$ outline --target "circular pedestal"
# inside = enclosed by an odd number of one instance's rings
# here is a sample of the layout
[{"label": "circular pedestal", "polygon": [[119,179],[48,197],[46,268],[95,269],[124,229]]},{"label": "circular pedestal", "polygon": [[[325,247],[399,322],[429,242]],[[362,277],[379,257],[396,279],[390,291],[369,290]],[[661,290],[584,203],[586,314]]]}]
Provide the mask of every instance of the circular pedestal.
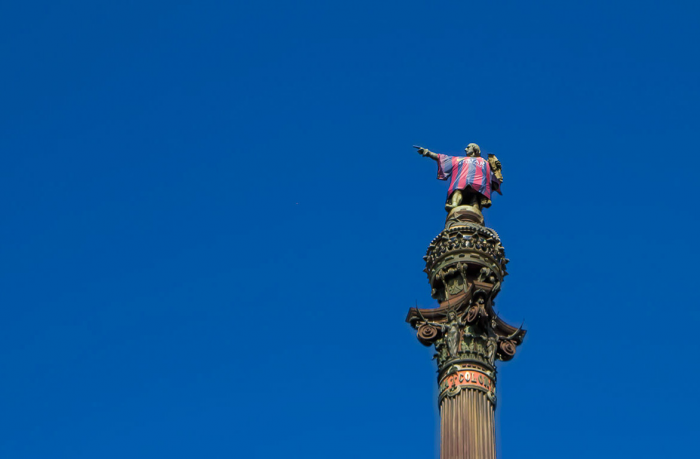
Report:
[{"label": "circular pedestal", "polygon": [[450,211],[446,219],[445,228],[446,229],[462,224],[472,222],[483,226],[484,220],[483,215],[478,207],[474,206],[468,206],[457,206]]}]

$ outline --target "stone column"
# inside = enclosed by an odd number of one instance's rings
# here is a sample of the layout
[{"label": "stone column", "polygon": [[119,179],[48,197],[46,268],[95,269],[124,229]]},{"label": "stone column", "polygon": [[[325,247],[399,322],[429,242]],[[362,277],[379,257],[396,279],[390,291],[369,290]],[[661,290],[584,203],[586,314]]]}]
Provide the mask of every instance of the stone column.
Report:
[{"label": "stone column", "polygon": [[466,389],[453,397],[444,397],[440,403],[441,423],[441,458],[446,459],[479,458],[495,459],[495,442],[494,405],[484,393],[475,389]]},{"label": "stone column", "polygon": [[505,253],[498,234],[485,226],[479,209],[471,206],[460,206],[452,210],[448,216],[444,230],[431,242],[425,257],[427,274],[432,290],[432,295],[441,305],[435,309],[410,308],[407,320],[417,331],[418,341],[427,346],[435,346],[438,367],[439,403],[441,421],[441,459],[495,459],[496,360],[506,361],[512,359],[526,332],[503,321],[494,310],[494,301],[507,274]]}]

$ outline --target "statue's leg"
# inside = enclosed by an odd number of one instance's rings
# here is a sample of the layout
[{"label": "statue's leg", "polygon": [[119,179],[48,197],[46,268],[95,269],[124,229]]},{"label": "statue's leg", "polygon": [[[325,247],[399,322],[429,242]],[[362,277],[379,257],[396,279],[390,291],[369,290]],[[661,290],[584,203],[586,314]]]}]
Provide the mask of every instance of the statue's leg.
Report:
[{"label": "statue's leg", "polygon": [[455,190],[450,197],[450,198],[447,205],[446,203],[446,210],[450,211],[452,209],[458,206],[462,203],[463,197],[461,190]]},{"label": "statue's leg", "polygon": [[452,194],[451,204],[454,208],[462,204],[463,199],[463,195],[461,190],[457,190]]},{"label": "statue's leg", "polygon": [[481,210],[482,206],[481,205],[482,201],[481,200],[482,195],[469,189],[468,197],[466,199],[467,203],[466,204],[477,208],[477,209]]}]

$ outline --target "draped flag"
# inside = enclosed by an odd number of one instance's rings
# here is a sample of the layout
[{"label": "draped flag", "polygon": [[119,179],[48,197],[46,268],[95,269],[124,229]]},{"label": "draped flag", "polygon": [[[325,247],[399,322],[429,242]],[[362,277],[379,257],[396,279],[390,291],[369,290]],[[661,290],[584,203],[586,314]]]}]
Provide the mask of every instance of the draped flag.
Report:
[{"label": "draped flag", "polygon": [[437,178],[441,180],[450,180],[450,185],[448,191],[448,199],[455,190],[463,190],[468,186],[486,197],[490,200],[492,188],[500,194],[500,182],[495,176],[491,170],[490,163],[481,157],[460,157],[438,154],[438,173]]}]

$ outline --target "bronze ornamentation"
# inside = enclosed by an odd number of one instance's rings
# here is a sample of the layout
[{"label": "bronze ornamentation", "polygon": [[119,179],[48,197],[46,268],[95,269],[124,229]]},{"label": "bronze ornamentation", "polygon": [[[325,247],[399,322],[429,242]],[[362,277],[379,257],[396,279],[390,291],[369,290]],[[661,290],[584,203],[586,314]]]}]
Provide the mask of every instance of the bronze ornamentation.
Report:
[{"label": "bronze ornamentation", "polygon": [[[526,330],[509,325],[496,313],[494,301],[507,274],[506,266],[509,262],[499,236],[494,230],[484,226],[483,209],[492,205],[485,182],[472,181],[469,177],[449,194],[446,205],[448,213],[444,228],[431,242],[424,257],[425,269],[431,288],[431,295],[439,302],[439,307],[432,309],[410,308],[406,321],[417,330],[418,341],[427,346],[434,345],[438,368],[439,404],[441,415],[441,458],[446,459],[476,458],[495,459],[494,437],[496,392],[496,362],[512,360],[526,335]],[[487,161],[480,157],[480,147],[471,143],[465,150],[466,157],[448,157],[417,146],[418,153],[439,163],[438,178],[445,177],[444,167],[460,168],[479,167],[497,192],[503,180],[501,162],[490,153]],[[463,162],[466,158],[473,158],[469,164]]]}]

